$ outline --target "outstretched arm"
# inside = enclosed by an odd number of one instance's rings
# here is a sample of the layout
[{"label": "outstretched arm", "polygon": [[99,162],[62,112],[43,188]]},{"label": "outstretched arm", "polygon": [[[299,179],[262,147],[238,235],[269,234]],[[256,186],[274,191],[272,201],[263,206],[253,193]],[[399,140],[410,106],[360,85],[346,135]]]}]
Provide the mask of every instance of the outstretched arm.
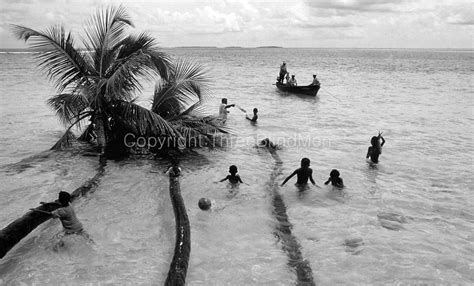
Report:
[{"label": "outstretched arm", "polygon": [[331,179],[330,177],[324,184],[327,185],[330,183]]},{"label": "outstretched arm", "polygon": [[281,185],[282,186],[290,179],[295,175],[296,175],[296,171],[294,171],[291,175],[286,178]]},{"label": "outstretched arm", "polygon": [[227,109],[231,107],[234,107],[236,105],[234,104],[229,104],[231,105],[226,105],[225,108]]},{"label": "outstretched arm", "polygon": [[241,176],[237,176],[239,182],[242,183],[243,183],[243,182],[240,177]]},{"label": "outstretched arm", "polygon": [[228,179],[228,176],[224,178],[219,181],[220,182],[222,182]]},{"label": "outstretched arm", "polygon": [[382,141],[380,146],[383,146],[385,144],[385,140],[380,134],[379,136]]}]

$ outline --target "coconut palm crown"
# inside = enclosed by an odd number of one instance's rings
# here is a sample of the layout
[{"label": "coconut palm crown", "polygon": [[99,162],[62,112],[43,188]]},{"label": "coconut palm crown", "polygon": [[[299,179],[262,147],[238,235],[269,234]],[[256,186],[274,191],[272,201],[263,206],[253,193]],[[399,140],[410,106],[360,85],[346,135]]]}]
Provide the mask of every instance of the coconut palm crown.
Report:
[{"label": "coconut palm crown", "polygon": [[[187,121],[184,120],[190,111],[200,105],[201,95],[200,83],[204,79],[202,69],[186,61],[173,64],[169,56],[159,50],[153,38],[145,33],[134,35],[128,32],[133,25],[125,9],[121,6],[99,10],[86,25],[81,47],[77,46],[71,33],[61,26],[53,26],[43,32],[14,24],[13,31],[17,37],[29,43],[31,48],[37,51],[38,64],[57,88],[58,94],[51,97],[48,102],[68,129],[61,141],[67,140],[69,130],[87,117],[91,122],[85,133],[95,131],[99,148],[102,152],[113,135],[112,121],[121,126],[129,126],[131,130],[140,135],[182,138],[193,132],[207,134],[213,130],[211,119],[200,119],[203,123],[191,132]],[[168,91],[162,99],[153,103],[153,112],[134,103],[135,93],[142,90],[141,80],[157,81],[158,79]],[[193,96],[197,99],[196,103],[185,108],[185,104]],[[192,117],[196,122],[198,117]],[[178,128],[186,134],[181,134]],[[178,124],[180,117],[182,124]],[[174,119],[169,122],[165,119]]]}]

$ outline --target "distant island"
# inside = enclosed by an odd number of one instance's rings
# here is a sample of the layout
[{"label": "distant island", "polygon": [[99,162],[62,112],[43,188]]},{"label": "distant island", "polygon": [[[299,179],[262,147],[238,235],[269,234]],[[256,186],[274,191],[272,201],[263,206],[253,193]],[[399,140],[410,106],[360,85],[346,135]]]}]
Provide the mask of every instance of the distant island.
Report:
[{"label": "distant island", "polygon": [[258,46],[260,47],[256,47],[259,48],[284,48],[280,46]]},{"label": "distant island", "polygon": [[216,49],[219,47],[213,46],[178,46],[173,48],[188,49],[194,49],[192,48],[197,49]]}]

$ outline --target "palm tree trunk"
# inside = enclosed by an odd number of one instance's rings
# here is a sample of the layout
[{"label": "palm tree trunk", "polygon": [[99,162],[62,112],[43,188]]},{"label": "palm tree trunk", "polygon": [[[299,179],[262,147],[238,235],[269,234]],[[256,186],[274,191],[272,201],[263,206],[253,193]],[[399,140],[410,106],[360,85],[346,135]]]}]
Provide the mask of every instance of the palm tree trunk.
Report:
[{"label": "palm tree trunk", "polygon": [[170,188],[169,186],[170,195],[174,211],[176,227],[176,237],[174,254],[165,284],[168,286],[185,285],[185,281],[186,277],[191,248],[190,227],[189,221],[183,199],[180,193],[179,177],[170,176]]},{"label": "palm tree trunk", "polygon": [[[1,230],[0,231],[0,258],[3,258],[7,253],[10,250],[19,242],[38,226],[51,218],[52,216],[34,211],[30,211],[21,217],[11,223]],[[105,174],[106,158],[101,156],[99,166],[96,175],[71,193],[71,201],[72,201],[86,194],[94,191],[98,187],[101,177]],[[37,210],[50,212],[60,207],[58,203],[53,202],[49,203],[43,204],[36,208]]]},{"label": "palm tree trunk", "polygon": [[105,123],[105,119],[103,114],[100,113],[95,116],[94,120],[95,130],[96,131],[98,148],[99,153],[103,154],[105,150],[107,143],[105,131],[105,127],[106,127]]}]

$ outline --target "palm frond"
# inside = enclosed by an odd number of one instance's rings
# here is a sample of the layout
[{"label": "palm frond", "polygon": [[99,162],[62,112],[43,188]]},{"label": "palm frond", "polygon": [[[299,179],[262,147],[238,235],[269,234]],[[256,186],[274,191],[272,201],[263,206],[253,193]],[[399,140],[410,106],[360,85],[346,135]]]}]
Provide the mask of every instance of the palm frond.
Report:
[{"label": "palm frond", "polygon": [[81,93],[72,93],[70,94],[58,94],[51,97],[47,102],[51,106],[58,116],[64,125],[71,124],[74,120],[78,118],[89,105],[87,98]]},{"label": "palm frond", "polygon": [[71,141],[75,139],[75,135],[69,130],[71,129],[67,129],[67,130],[64,134],[50,149],[50,150],[61,151],[70,146],[71,145]]},{"label": "palm frond", "polygon": [[111,108],[113,111],[111,113],[114,120],[119,121],[121,126],[125,126],[131,130],[134,133],[141,136],[166,136],[178,138],[182,136],[164,119],[157,114],[152,112],[149,110],[136,104],[124,101],[117,101],[112,104]]},{"label": "palm frond", "polygon": [[169,81],[155,86],[155,93],[153,99],[152,110],[160,114],[168,114],[173,115],[180,114],[186,107],[202,100],[204,95],[209,91],[210,78],[207,74],[207,70],[202,66],[187,59],[179,59],[173,64],[173,68],[169,77]]},{"label": "palm frond", "polygon": [[70,131],[72,127],[76,125],[76,124],[90,115],[86,114],[77,118],[75,122],[70,125],[67,129],[64,135],[54,144],[50,150],[54,150],[59,151],[64,149],[70,146],[71,145],[71,141],[75,139],[75,135]]},{"label": "palm frond", "polygon": [[125,29],[133,24],[128,14],[123,6],[115,7],[111,6],[106,9],[97,11],[96,15],[89,20],[86,30],[86,37],[83,42],[87,50],[92,51],[92,55],[95,69],[98,73],[98,77],[103,77],[109,67],[114,63],[116,56],[115,52],[112,48],[125,39],[127,36]]},{"label": "palm frond", "polygon": [[60,26],[53,26],[43,32],[37,31],[23,26],[13,25],[12,29],[17,38],[29,43],[31,48],[40,52],[36,56],[39,61],[39,67],[47,72],[48,78],[53,82],[60,92],[67,88],[75,85],[86,77],[91,74],[92,67],[87,60],[84,53],[77,50],[74,46],[74,42],[70,32],[66,34],[64,27]]}]

